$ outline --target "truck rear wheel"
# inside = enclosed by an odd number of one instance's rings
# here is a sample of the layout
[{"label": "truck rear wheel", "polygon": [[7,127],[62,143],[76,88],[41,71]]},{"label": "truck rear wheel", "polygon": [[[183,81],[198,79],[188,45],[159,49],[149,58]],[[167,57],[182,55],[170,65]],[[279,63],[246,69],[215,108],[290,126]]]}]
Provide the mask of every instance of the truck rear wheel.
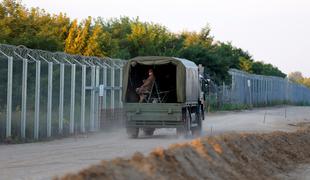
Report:
[{"label": "truck rear wheel", "polygon": [[182,128],[177,128],[176,131],[178,137],[184,136],[186,133],[186,131],[184,127],[180,127]]},{"label": "truck rear wheel", "polygon": [[139,133],[139,128],[127,127],[126,131],[127,129],[127,134],[129,138],[137,138]]},{"label": "truck rear wheel", "polygon": [[184,124],[183,127],[181,127],[177,128],[177,136],[183,136],[187,137],[191,135],[191,117],[188,109],[184,108],[182,112],[183,120]]},{"label": "truck rear wheel", "polygon": [[200,136],[202,131],[202,120],[201,116],[200,109],[199,109],[195,116],[196,120],[195,118],[195,124],[196,122],[197,126],[191,128],[192,134],[196,137]]},{"label": "truck rear wheel", "polygon": [[193,127],[192,129],[192,133],[195,137],[199,137],[201,134],[202,130],[202,126],[200,125],[196,126],[198,127]]},{"label": "truck rear wheel", "polygon": [[152,136],[154,134],[155,128],[144,128],[143,130],[144,134],[148,136]]}]

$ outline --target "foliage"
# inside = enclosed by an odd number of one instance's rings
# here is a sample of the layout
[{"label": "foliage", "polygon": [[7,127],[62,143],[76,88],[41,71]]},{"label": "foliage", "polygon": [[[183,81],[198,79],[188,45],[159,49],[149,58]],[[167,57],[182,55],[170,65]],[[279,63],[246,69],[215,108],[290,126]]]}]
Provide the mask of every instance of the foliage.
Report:
[{"label": "foliage", "polygon": [[4,0],[0,5],[0,43],[4,43],[16,45],[24,45],[29,47],[57,51],[63,50],[64,40],[67,35],[67,31],[70,24],[70,19],[66,15],[61,13],[58,15],[51,15],[47,13],[43,10],[37,8],[33,8],[28,11],[19,1],[11,0]]},{"label": "foliage", "polygon": [[302,83],[306,86],[310,88],[310,78],[304,78],[303,82]]},{"label": "foliage", "polygon": [[307,78],[303,76],[301,72],[295,71],[297,72],[294,72],[290,73],[288,77],[291,81],[302,84],[310,88],[310,78]]},{"label": "foliage", "polygon": [[253,62],[252,67],[252,72],[255,74],[260,74],[270,76],[275,76],[284,77],[282,78],[286,77],[286,74],[285,74],[278,69],[279,68],[272,66],[274,65],[268,64],[266,64],[262,62],[258,61],[259,62]]},{"label": "foliage", "polygon": [[297,72],[294,72],[290,73],[288,77],[291,81],[295,82],[300,83],[302,82],[304,78],[301,72],[295,71]]},{"label": "foliage", "polygon": [[81,22],[69,18],[64,14],[52,15],[39,8],[26,9],[19,0],[3,0],[0,4],[0,43],[19,45],[23,45],[32,48],[54,51],[64,51],[68,53],[90,56],[107,56],[113,58],[128,59],[137,56],[170,56],[186,58],[205,66],[205,71],[214,81],[218,83],[229,80],[228,69],[234,68],[257,74],[285,77],[286,75],[277,68],[270,64],[266,64],[260,61],[255,61],[249,53],[226,42],[218,42],[210,35],[211,29],[207,24],[200,32],[190,32],[172,33],[164,26],[157,24],[139,21],[139,18],[132,19],[124,17],[109,19],[89,17]]}]

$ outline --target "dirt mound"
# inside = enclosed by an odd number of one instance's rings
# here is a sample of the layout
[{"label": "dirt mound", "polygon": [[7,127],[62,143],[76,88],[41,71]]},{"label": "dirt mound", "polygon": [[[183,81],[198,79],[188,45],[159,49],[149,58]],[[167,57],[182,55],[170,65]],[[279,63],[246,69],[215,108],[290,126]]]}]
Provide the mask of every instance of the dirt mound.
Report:
[{"label": "dirt mound", "polygon": [[229,134],[220,136],[200,138],[188,143],[172,145],[168,150],[161,149],[157,149],[152,152],[148,156],[144,156],[140,153],[136,153],[131,159],[115,159],[111,161],[102,161],[100,164],[92,166],[75,174],[70,174],[58,179],[68,180],[79,179],[133,179],[137,180],[142,179],[233,179],[255,179],[259,180],[264,179],[277,179],[276,175],[289,170],[295,165],[301,163],[310,163],[310,129],[304,129],[293,133],[277,132],[266,134]]}]

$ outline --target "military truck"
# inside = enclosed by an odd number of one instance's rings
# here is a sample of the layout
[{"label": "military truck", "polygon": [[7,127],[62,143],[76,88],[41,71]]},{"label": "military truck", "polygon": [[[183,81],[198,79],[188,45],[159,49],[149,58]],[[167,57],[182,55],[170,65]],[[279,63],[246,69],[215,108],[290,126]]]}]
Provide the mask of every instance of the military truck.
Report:
[{"label": "military truck", "polygon": [[[202,128],[202,121],[204,118],[204,114],[201,89],[202,84],[200,78],[197,65],[191,61],[184,59],[172,57],[162,57],[149,56],[145,57],[138,57],[128,60],[128,61],[123,68],[123,97],[124,110],[126,114],[126,125],[127,133],[130,138],[137,138],[141,129],[145,135],[152,136],[156,128],[176,128],[177,135],[200,135]],[[149,90],[143,94],[144,96],[143,102],[139,102],[139,96],[137,93],[137,88],[141,87],[141,86],[147,77],[150,69],[154,72],[155,80]]]}]

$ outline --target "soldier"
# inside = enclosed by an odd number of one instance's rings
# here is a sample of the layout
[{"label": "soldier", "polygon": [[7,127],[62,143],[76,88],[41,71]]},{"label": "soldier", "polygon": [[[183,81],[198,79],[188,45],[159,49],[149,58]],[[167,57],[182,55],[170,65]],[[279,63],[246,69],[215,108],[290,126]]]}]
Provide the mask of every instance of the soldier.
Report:
[{"label": "soldier", "polygon": [[152,69],[149,69],[148,72],[149,77],[147,79],[143,80],[143,85],[136,89],[136,91],[140,98],[139,103],[142,103],[143,101],[146,97],[145,93],[150,93],[150,92],[152,89],[153,85],[155,81],[155,77]]}]

